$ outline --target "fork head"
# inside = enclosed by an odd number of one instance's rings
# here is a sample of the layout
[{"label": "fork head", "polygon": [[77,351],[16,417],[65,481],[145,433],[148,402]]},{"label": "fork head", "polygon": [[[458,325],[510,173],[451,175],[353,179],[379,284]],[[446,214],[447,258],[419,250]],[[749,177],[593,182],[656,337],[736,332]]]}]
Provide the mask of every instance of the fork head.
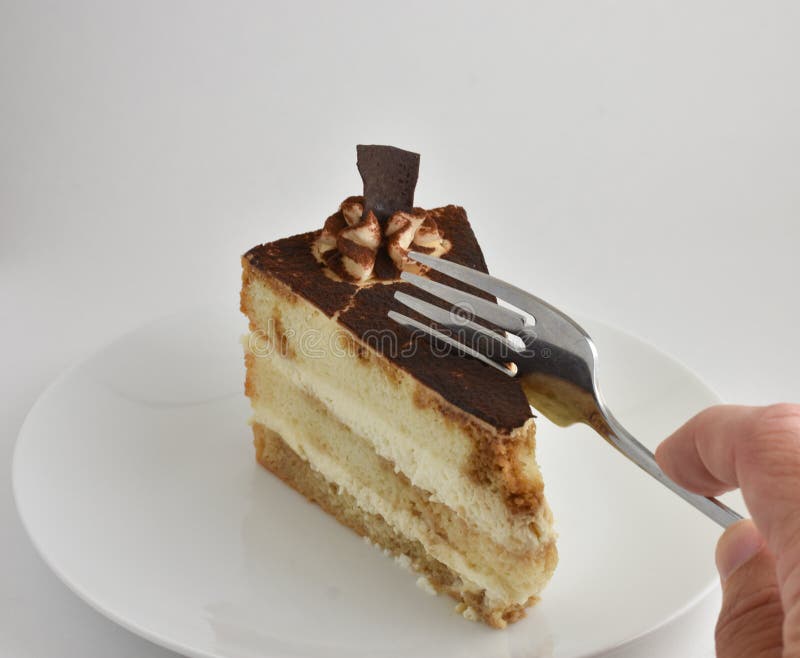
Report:
[{"label": "fork head", "polygon": [[428,336],[511,376],[520,378],[526,393],[534,406],[556,423],[566,425],[576,422],[598,422],[600,399],[596,383],[597,350],[589,335],[579,324],[544,300],[487,274],[443,259],[411,251],[409,257],[433,270],[520,309],[523,313],[501,306],[495,302],[419,275],[403,272],[402,279],[447,305],[441,306],[404,292],[395,292],[395,299],[435,325],[431,325],[393,310],[389,312],[389,318]]},{"label": "fork head", "polygon": [[[514,306],[531,315],[532,319],[486,299],[419,276],[403,273],[403,279],[450,305],[450,310],[402,292],[395,292],[395,298],[423,317],[442,327],[447,333],[395,311],[388,311],[391,318],[448,344],[512,376],[519,377],[529,403],[556,424],[565,425],[581,422],[588,424],[611,445],[650,475],[725,528],[741,519],[740,515],[716,499],[704,497],[683,489],[663,473],[651,452],[631,435],[613,415],[603,400],[597,384],[597,350],[587,332],[565,314],[537,297],[481,272],[444,260],[412,252],[410,257],[434,270]],[[487,354],[486,346],[498,350],[495,355]]]}]

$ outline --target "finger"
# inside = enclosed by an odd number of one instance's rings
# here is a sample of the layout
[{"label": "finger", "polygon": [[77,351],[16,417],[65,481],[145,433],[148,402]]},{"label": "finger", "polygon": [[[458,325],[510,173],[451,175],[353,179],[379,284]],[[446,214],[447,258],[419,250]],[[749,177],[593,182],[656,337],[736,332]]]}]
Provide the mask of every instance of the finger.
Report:
[{"label": "finger", "polygon": [[754,521],[776,561],[776,570],[787,620],[785,631],[787,655],[800,655],[800,523],[800,405],[779,404],[766,407],[713,407],[697,415],[660,445],[657,455],[659,463],[668,475],[688,488],[705,494],[716,493],[733,486],[739,486]]},{"label": "finger", "polygon": [[779,556],[800,542],[800,405],[779,404],[765,407],[716,406],[703,411],[688,422],[660,445],[655,456],[664,471],[677,482],[699,493],[708,494],[739,486],[750,511],[773,553]]},{"label": "finger", "polygon": [[781,658],[783,651],[782,629],[784,617],[776,576],[776,564],[759,532],[751,521],[745,520],[731,526],[722,536],[718,544],[716,557],[722,583],[723,601],[716,629],[717,657],[722,658]]},{"label": "finger", "polygon": [[[719,405],[704,410],[691,419],[658,446],[655,455],[660,466],[668,476],[683,487],[704,495],[718,495],[739,486],[735,471],[735,465],[730,452],[734,437],[754,434],[756,427],[755,413],[758,407]],[[699,452],[702,443],[703,453]]]}]

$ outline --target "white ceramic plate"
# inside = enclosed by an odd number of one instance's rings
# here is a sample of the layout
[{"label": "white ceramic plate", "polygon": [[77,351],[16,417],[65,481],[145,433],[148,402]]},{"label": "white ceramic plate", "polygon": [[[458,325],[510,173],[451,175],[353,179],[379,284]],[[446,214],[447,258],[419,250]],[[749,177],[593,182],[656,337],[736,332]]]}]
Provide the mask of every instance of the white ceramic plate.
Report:
[{"label": "white ceramic plate", "polygon": [[[158,643],[191,656],[240,658],[357,656],[516,657],[575,657],[595,654],[653,630],[698,600],[714,582],[713,548],[720,531],[714,524],[634,467],[583,426],[562,430],[540,420],[537,451],[560,535],[560,563],[553,580],[526,619],[504,631],[495,631],[457,616],[450,598],[430,596],[414,585],[416,579],[255,464],[243,387],[243,362],[238,339],[246,324],[234,308],[207,307],[158,321],[124,337],[64,374],[40,397],[21,430],[14,461],[14,490],[21,518],[41,556],[73,591],[116,622]],[[717,401],[715,394],[687,369],[650,346],[615,329],[588,320],[583,323],[597,341],[601,357],[600,372],[609,402],[620,419],[651,448],[693,412]],[[727,502],[744,509],[736,495]]]}]

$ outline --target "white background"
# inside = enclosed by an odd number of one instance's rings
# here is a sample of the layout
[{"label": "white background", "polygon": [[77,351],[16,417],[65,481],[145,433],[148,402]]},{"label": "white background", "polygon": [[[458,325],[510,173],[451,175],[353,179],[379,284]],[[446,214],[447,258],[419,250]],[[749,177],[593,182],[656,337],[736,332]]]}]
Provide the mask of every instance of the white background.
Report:
[{"label": "white background", "polygon": [[[160,315],[201,302],[238,295],[239,255],[255,243],[318,227],[343,197],[361,189],[355,165],[355,143],[388,143],[422,152],[418,202],[426,207],[455,201],[467,208],[492,270],[561,306],[621,326],[686,362],[729,401],[756,403],[800,399],[797,296],[800,195],[800,5],[792,2],[541,2],[483,6],[424,3],[128,2],[4,2],[0,2],[0,466],[0,655],[17,658],[134,656],[144,658],[172,655],[122,630],[81,603],[47,571],[24,534],[14,510],[8,474],[14,439],[28,409],[53,376],[120,333]],[[675,623],[614,656],[711,656],[718,593]],[[514,277],[523,265],[531,280]]]}]

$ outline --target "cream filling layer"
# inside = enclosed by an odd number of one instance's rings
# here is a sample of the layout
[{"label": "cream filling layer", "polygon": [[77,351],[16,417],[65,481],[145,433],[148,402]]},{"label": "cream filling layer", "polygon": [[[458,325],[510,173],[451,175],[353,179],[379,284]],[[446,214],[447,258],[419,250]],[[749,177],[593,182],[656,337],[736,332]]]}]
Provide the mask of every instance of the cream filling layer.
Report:
[{"label": "cream filling layer", "polygon": [[364,511],[382,516],[399,534],[418,540],[432,556],[460,574],[466,591],[485,591],[491,604],[522,604],[541,590],[548,578],[538,552],[529,550],[518,554],[494,542],[491,537],[471,527],[445,507],[427,500],[427,495],[391,471],[391,465],[379,457],[364,438],[352,432],[311,394],[286,380],[279,366],[280,356],[256,363],[259,390],[253,401],[255,421],[277,432],[292,449],[328,480],[350,493]]}]

